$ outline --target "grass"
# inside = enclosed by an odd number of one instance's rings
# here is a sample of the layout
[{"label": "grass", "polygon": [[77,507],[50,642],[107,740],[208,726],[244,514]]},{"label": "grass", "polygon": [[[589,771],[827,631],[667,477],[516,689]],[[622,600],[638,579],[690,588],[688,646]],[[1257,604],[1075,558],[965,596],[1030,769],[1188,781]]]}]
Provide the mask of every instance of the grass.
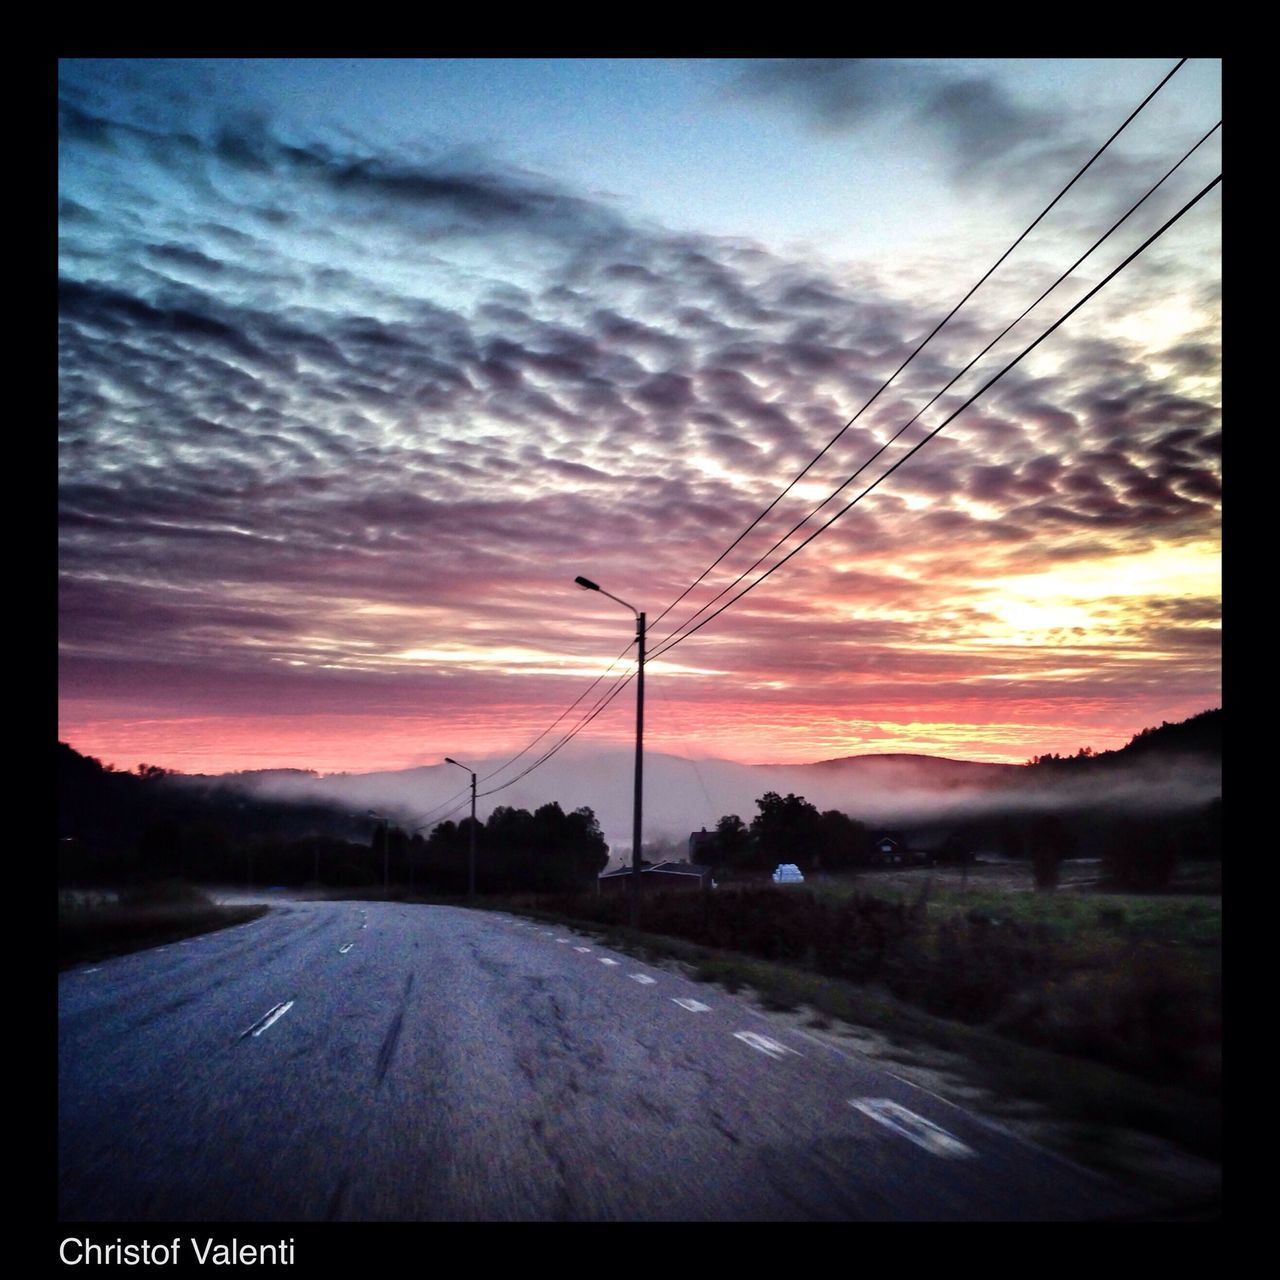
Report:
[{"label": "grass", "polygon": [[1088,945],[1100,938],[1117,938],[1175,946],[1216,947],[1221,943],[1221,896],[1209,892],[1151,895],[1098,891],[1091,871],[1068,863],[1062,884],[1053,892],[1036,892],[1029,867],[1001,866],[971,868],[966,881],[959,868],[943,867],[835,878],[811,884],[815,896],[833,901],[868,892],[887,899],[910,903],[923,896],[930,921],[975,913],[991,918],[1030,926],[1046,926],[1060,941],[1078,941]]},{"label": "grass", "polygon": [[88,894],[66,897],[60,905],[58,921],[58,969],[119,956],[234,926],[259,918],[270,909],[264,905],[225,906],[214,903],[204,892],[192,886],[173,882],[136,888],[116,895]]}]

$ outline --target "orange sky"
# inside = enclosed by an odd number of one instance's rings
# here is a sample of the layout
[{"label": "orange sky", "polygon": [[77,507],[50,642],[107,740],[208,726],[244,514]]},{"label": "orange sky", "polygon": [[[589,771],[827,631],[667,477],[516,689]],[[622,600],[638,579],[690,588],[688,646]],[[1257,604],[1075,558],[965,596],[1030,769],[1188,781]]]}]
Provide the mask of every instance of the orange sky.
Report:
[{"label": "orange sky", "polygon": [[[516,753],[555,722],[629,642],[627,609],[572,584],[581,573],[649,614],[651,651],[679,642],[649,665],[646,739],[654,749],[754,763],[904,751],[997,762],[1121,745],[1140,729],[1221,704],[1220,189],[1205,198],[1024,360],[793,559],[696,634],[676,630],[742,573],[744,586],[897,461],[1213,178],[1221,162],[1213,137],[967,374],[963,369],[1156,182],[1217,118],[1217,63],[1192,60],[917,358],[910,354],[1171,65],[1152,60],[686,63],[516,65],[498,101],[468,61],[346,65],[67,61],[60,67],[60,737],[105,762],[207,772],[270,767],[357,771]],[[627,743],[634,715],[628,687],[582,733]],[[827,445],[828,452],[686,598],[673,604]],[[554,744],[629,667],[625,659],[539,745]],[[543,119],[571,82],[600,112]],[[791,175],[744,198],[738,183],[761,168]],[[519,122],[537,118],[545,145],[532,148]]]}]

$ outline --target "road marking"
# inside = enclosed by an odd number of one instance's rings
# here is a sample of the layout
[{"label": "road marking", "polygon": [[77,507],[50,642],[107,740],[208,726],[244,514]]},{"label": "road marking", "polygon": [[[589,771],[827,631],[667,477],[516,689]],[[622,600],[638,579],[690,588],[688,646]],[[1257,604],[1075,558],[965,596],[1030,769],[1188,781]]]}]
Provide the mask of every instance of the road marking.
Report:
[{"label": "road marking", "polygon": [[259,1036],[292,1007],[293,1001],[278,1004],[248,1029],[241,1033],[240,1040],[251,1035],[255,1037]]},{"label": "road marking", "polygon": [[748,1031],[734,1032],[734,1036],[745,1043],[775,1059],[781,1059],[787,1054],[798,1056],[804,1055],[786,1045],[754,1032]]},{"label": "road marking", "polygon": [[962,1158],[976,1155],[974,1151],[947,1131],[896,1103],[887,1099],[858,1098],[849,1100],[851,1106],[933,1154],[945,1158]]},{"label": "road marking", "polygon": [[641,973],[629,975],[631,979],[643,985],[649,985],[653,984],[657,981],[648,975]]},{"label": "road marking", "polygon": [[589,953],[591,950],[591,948],[584,946],[577,946],[573,949],[577,952],[582,953]]},{"label": "road marking", "polygon": [[599,961],[603,964],[611,966],[616,966],[620,965],[620,962],[610,958],[601,957]]},{"label": "road marking", "polygon": [[353,943],[349,943],[339,948],[339,954],[345,954],[349,952],[352,948],[354,944]]},{"label": "road marking", "polygon": [[566,944],[570,943],[572,939],[565,937],[558,937],[555,939],[557,943]]},{"label": "road marking", "polygon": [[711,1007],[693,998],[686,998],[672,997],[673,1001],[687,1010],[693,1012],[709,1012]]},{"label": "road marking", "polygon": [[83,970],[82,972],[86,974],[95,973],[100,971],[100,967],[94,967]]}]

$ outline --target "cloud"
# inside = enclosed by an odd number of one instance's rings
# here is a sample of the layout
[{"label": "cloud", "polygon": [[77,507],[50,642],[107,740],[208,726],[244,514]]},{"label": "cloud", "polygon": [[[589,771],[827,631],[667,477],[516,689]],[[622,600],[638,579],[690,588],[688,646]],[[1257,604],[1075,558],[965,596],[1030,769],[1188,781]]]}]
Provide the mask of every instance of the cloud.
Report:
[{"label": "cloud", "polygon": [[1046,151],[1062,149],[1063,118],[1052,111],[1020,105],[993,76],[967,73],[953,66],[895,61],[854,59],[792,59],[748,63],[731,82],[731,95],[764,103],[793,113],[811,127],[828,134],[854,131],[885,120],[897,121],[921,134],[947,163],[953,177],[991,176],[1044,158]]},{"label": "cloud", "polygon": [[[63,688],[68,706],[99,707],[105,699],[250,712],[265,697],[302,715],[431,704],[452,715],[480,698],[497,734],[523,662],[478,672],[485,650],[532,646],[507,735],[577,695],[584,660],[604,665],[624,644],[626,623],[571,593],[573,574],[584,571],[656,613],[702,570],[853,415],[934,320],[883,279],[785,259],[743,241],[649,226],[535,175],[458,159],[286,138],[269,120],[236,118],[204,132],[161,112],[145,127],[68,103],[64,112],[63,268],[59,287]],[[1020,369],[763,586],[672,656],[725,671],[764,705],[795,704],[798,688],[855,703],[908,707],[913,697],[987,697],[982,665],[954,639],[980,644],[997,626],[973,581],[1151,543],[1213,539],[1218,519],[1220,431],[1212,343],[1182,337],[1153,353],[1084,325],[1054,335],[1052,369]],[[773,96],[811,91],[839,127],[904,109],[979,166],[1028,143],[1030,117],[979,83],[934,70],[890,84],[885,71],[759,67],[749,91]],[[719,590],[870,456],[959,366],[932,349],[858,423],[667,624]],[[1151,631],[1201,680],[1207,641],[1192,620],[1160,614]],[[1049,652],[1020,660],[1017,697],[1056,696]],[[397,658],[449,643],[475,649],[471,666]],[[724,699],[714,681],[675,675],[689,705]],[[823,514],[833,513],[924,433],[921,425]],[[951,340],[963,361],[990,336],[977,318]],[[1150,673],[1108,677],[1138,691]]]}]

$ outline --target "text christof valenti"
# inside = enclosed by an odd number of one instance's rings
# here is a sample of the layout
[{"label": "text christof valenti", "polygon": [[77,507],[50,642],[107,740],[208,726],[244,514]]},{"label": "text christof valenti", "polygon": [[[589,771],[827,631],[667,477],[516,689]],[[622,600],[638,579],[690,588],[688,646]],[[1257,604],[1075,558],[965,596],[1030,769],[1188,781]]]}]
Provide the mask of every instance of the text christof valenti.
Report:
[{"label": "text christof valenti", "polygon": [[295,1263],[293,1237],[274,1243],[241,1243],[233,1237],[228,1243],[213,1239],[174,1238],[170,1241],[154,1243],[147,1241],[125,1243],[119,1237],[112,1243],[99,1243],[85,1238],[69,1237],[60,1242],[59,1258],[65,1265],[167,1265],[177,1263],[186,1246],[190,1248],[185,1257],[193,1258],[198,1265],[291,1265]]}]

